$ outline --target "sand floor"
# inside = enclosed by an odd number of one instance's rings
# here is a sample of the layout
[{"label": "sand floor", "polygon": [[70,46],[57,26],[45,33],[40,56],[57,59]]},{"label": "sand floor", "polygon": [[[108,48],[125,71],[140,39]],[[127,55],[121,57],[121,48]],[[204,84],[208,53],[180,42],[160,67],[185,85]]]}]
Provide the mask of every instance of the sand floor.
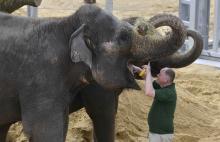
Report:
[{"label": "sand floor", "polygon": [[[177,109],[175,115],[175,142],[220,142],[220,69],[203,65],[198,65],[194,64],[185,68],[177,69],[176,87],[178,96]],[[147,115],[152,102],[152,99],[144,95],[144,91],[124,90],[124,92],[120,95],[119,106],[116,123],[116,142],[142,142],[146,141],[148,132],[147,119]],[[178,0],[168,0],[164,1],[160,0],[149,1],[143,0],[139,0],[130,2],[129,0],[115,0],[114,5],[115,9],[113,14],[119,17],[140,16],[150,17],[158,13],[168,12],[177,15],[178,13]],[[84,110],[83,109],[70,115],[69,128],[66,142],[87,142],[91,141],[92,133],[92,127],[91,122]],[[39,9],[39,17],[57,16],[56,17],[68,15],[72,13],[82,4],[82,0],[43,0],[43,2]],[[22,132],[22,127],[19,122],[12,126],[8,135],[8,142],[26,142],[27,140],[25,136]],[[25,15],[26,8],[24,7],[14,13],[16,15]],[[104,0],[98,0],[98,5],[102,7],[104,6]],[[144,85],[144,81],[139,81],[140,87]],[[211,13],[213,17],[213,2],[211,2],[212,8]]]},{"label": "sand floor", "polygon": [[[175,116],[175,142],[220,142],[220,69],[203,65],[198,65],[194,64],[185,68],[176,70],[177,72],[176,85],[178,98]],[[144,95],[144,91],[126,90],[120,95],[118,114],[117,112],[116,129],[116,142],[142,142],[146,141],[148,132],[147,119],[147,115],[152,102],[152,99]],[[66,142],[87,142],[91,141],[92,133],[92,127],[91,122],[84,110],[83,109],[70,115],[69,128]],[[25,142],[27,141],[22,131],[22,126],[18,123],[11,127],[10,132],[8,137],[10,142]],[[144,82],[139,80],[140,85],[143,89]]]}]

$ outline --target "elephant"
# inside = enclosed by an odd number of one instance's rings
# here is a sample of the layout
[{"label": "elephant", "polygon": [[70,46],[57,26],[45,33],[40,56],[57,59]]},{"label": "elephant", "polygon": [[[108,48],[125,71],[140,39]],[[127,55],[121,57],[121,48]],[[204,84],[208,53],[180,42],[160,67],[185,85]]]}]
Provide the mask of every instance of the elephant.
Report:
[{"label": "elephant", "polygon": [[[155,60],[160,58],[160,56],[168,56],[174,54],[181,46],[184,42],[186,37],[186,30],[183,24],[179,18],[171,15],[165,15],[165,18],[159,22],[172,28],[172,35],[159,39],[152,35],[140,35],[130,23],[120,20],[95,5],[84,4],[75,13],[69,16],[60,18],[47,18],[37,19],[14,16],[4,13],[0,13],[0,70],[0,141],[4,142],[10,125],[21,120],[25,131],[31,142],[64,142],[65,140],[68,123],[68,114],[80,108],[83,104],[92,120],[93,120],[95,132],[94,136],[97,141],[103,141],[107,142],[114,141],[114,119],[115,111],[112,107],[116,108],[117,97],[112,97],[112,93],[119,92],[125,88],[140,89],[128,67],[128,63],[146,60]],[[101,125],[107,124],[105,129],[102,133]],[[95,93],[104,91],[103,96]],[[92,93],[88,94],[91,88]],[[171,19],[176,22],[170,22]],[[104,108],[106,112],[103,113]],[[99,109],[103,106],[103,109]]]},{"label": "elephant", "polygon": [[[200,56],[203,49],[203,39],[201,35],[198,31],[190,29],[188,29],[186,30],[187,34],[187,37],[191,37],[193,40],[194,41],[193,46],[191,49],[186,52],[178,51],[173,54],[169,56],[166,56],[157,60],[151,61],[151,71],[153,76],[156,77],[156,76],[160,71],[161,69],[165,67],[176,68],[181,68],[189,65],[192,63]],[[160,27],[160,20],[165,17],[164,16],[163,14],[159,14],[153,17],[148,20],[144,19],[141,17],[131,17],[123,19],[123,21],[125,21],[135,26],[135,28],[139,33],[140,34],[144,35],[146,34],[150,34],[150,32],[153,32],[158,38],[162,38],[162,35],[157,31],[154,29]],[[148,62],[147,58],[142,60],[135,63],[140,66],[140,65],[147,64]]]},{"label": "elephant", "polygon": [[[87,85],[83,89],[79,89],[76,93],[75,98],[72,103],[70,110],[70,114],[71,113],[80,109],[84,107],[92,120],[94,129],[94,142],[113,142],[115,137],[115,117],[117,112],[118,102],[119,97],[123,89],[119,89],[114,91],[107,90],[96,83],[92,83]],[[163,57],[157,60],[151,61],[151,71],[154,78],[158,74],[163,67],[178,68],[182,68],[189,65],[195,61],[200,55],[202,51],[203,47],[203,39],[200,33],[194,30],[187,29],[187,36],[192,37],[194,41],[193,47],[189,51],[182,53],[178,51],[171,55]],[[168,18],[167,15],[157,15],[152,18],[146,23],[141,23],[137,22],[136,29],[138,31],[145,31],[141,34],[148,34],[148,32],[155,32],[153,33],[161,39],[161,35],[155,31],[154,27],[160,27],[159,23],[156,24],[156,20],[160,20],[166,17],[172,21],[172,16]],[[135,23],[138,18],[136,17],[132,17],[127,19],[122,20],[128,22],[135,26]],[[139,65],[147,64],[149,61],[144,59],[140,61],[135,63]],[[137,75],[135,74],[136,79],[142,79]],[[141,28],[141,25],[143,30],[138,30],[138,27]]]},{"label": "elephant", "polygon": [[25,5],[28,5],[36,7],[40,5],[42,1],[43,0],[1,0],[0,3],[0,11],[2,11],[6,12],[11,13],[16,10]]}]

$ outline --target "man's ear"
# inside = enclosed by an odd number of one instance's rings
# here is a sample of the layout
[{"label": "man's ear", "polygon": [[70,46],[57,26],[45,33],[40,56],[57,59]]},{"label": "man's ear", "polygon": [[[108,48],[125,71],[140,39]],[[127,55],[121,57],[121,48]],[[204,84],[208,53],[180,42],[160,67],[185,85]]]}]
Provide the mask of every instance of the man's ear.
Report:
[{"label": "man's ear", "polygon": [[86,42],[85,44],[84,33],[85,24],[84,24],[82,25],[72,34],[70,39],[69,41],[69,45],[71,49],[71,59],[74,63],[83,62],[89,66],[91,69],[92,63],[92,53],[90,49],[88,48]]}]

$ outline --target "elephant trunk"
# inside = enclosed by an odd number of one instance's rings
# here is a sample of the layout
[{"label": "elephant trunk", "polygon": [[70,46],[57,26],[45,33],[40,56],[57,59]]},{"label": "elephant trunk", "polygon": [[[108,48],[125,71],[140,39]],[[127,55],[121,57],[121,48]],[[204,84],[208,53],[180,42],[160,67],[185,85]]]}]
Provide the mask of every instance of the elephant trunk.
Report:
[{"label": "elephant trunk", "polygon": [[193,46],[189,51],[185,53],[177,52],[174,54],[170,56],[166,57],[162,60],[158,60],[158,64],[161,65],[174,68],[179,68],[184,67],[194,62],[201,54],[203,47],[203,40],[201,34],[200,34],[196,31],[191,30],[187,30],[187,36],[192,37],[192,38],[194,41]]},{"label": "elephant trunk", "polygon": [[186,36],[186,30],[184,25],[181,20],[177,17],[172,15],[164,14],[160,14],[151,18],[149,21],[155,28],[157,28],[161,26],[169,26],[172,30],[172,32],[163,37],[159,36],[156,34],[152,33],[152,35],[147,34],[144,36],[142,36],[136,32],[134,32],[133,41],[133,45],[131,49],[132,59],[136,60],[143,60],[147,61],[151,60],[159,60],[157,59],[164,56],[168,56],[176,52],[183,44],[185,40]]},{"label": "elephant trunk", "polygon": [[40,5],[42,0],[0,0],[0,11],[5,11],[3,12],[11,13],[23,6],[25,5],[38,6]]}]

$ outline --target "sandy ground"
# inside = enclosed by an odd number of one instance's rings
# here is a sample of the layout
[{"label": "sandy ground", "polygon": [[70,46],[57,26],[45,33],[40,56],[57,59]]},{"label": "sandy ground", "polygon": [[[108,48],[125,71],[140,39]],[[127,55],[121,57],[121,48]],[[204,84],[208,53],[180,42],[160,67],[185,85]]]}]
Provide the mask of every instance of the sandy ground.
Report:
[{"label": "sandy ground", "polygon": [[[175,115],[175,142],[220,142],[220,87],[220,69],[202,65],[193,64],[185,68],[177,70],[176,87],[178,96],[177,107]],[[152,99],[144,95],[144,91],[125,90],[120,97],[116,123],[116,142],[142,142],[146,141],[148,132],[147,119],[147,115],[152,102]],[[92,133],[92,127],[91,122],[84,110],[81,110],[70,115],[69,128],[66,142],[87,142],[91,141]],[[22,128],[20,124],[16,124],[10,129],[9,138],[8,136],[10,142],[26,142],[27,140],[22,132]],[[140,85],[143,89],[144,82],[139,80]]]},{"label": "sandy ground", "polygon": [[[220,142],[220,69],[202,65],[197,65],[193,64],[185,68],[176,70],[177,72],[176,85],[178,97],[177,108],[175,115],[175,142]],[[116,142],[143,142],[147,140],[148,129],[147,122],[147,115],[152,102],[152,99],[144,95],[144,91],[125,90],[120,96],[118,114],[117,112],[116,129]],[[178,15],[178,0],[168,0],[164,1],[160,0],[149,1],[143,0],[139,0],[130,2],[129,0],[115,0],[114,5],[115,9],[113,13],[118,17],[141,16],[149,17],[159,13],[166,12]],[[92,135],[92,127],[91,122],[84,110],[83,109],[70,115],[68,133],[66,142],[90,142]],[[39,17],[57,16],[56,17],[68,15],[72,13],[82,4],[82,0],[67,0],[63,1],[59,0],[44,0],[39,10]],[[22,132],[22,127],[18,122],[12,126],[8,135],[8,142],[26,142],[27,140],[25,136]],[[14,13],[16,15],[25,15],[26,8],[24,7]],[[98,5],[102,7],[104,6],[104,1],[98,1]],[[143,89],[144,82],[139,80],[140,85]],[[211,4],[213,6],[213,0]],[[211,12],[213,14],[213,8]]]}]

